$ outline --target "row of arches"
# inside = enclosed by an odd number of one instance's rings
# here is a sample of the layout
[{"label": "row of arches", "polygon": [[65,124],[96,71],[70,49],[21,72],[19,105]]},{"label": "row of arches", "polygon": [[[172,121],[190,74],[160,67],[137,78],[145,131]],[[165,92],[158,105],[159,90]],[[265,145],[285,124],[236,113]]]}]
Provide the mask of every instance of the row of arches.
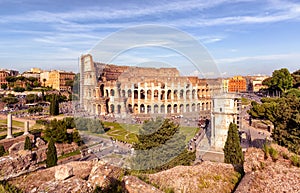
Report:
[{"label": "row of arches", "polygon": [[[119,90],[117,96],[124,97],[138,99],[161,100],[165,100],[165,99],[169,100],[173,99],[175,100],[187,98],[185,99],[195,99],[204,97],[208,95],[210,90],[206,89],[198,89],[196,92],[196,89],[191,90],[187,90],[181,89],[182,90],[173,89],[175,90],[170,89],[166,90],[157,90],[159,89],[151,90],[152,89],[144,90],[145,89],[137,90],[133,90],[133,91],[130,89],[126,90]],[[116,93],[114,89],[104,89],[106,90],[100,88],[100,97],[112,97],[116,96]],[[94,97],[96,95],[95,91],[94,93]]]}]

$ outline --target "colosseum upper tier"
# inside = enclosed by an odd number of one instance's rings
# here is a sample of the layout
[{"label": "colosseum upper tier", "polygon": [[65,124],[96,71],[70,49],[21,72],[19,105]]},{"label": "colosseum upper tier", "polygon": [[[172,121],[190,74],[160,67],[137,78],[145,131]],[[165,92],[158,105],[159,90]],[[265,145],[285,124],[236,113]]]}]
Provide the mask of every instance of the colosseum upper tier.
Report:
[{"label": "colosseum upper tier", "polygon": [[186,76],[180,76],[179,71],[175,68],[156,68],[125,66],[120,66],[95,62],[90,54],[81,56],[80,63],[81,72],[80,89],[80,102],[86,112],[95,115],[106,115],[111,113],[117,116],[125,116],[129,114],[142,115],[173,115],[192,114],[190,113],[209,111],[211,107],[211,98],[212,94],[221,90],[221,79],[208,80],[196,77]]}]

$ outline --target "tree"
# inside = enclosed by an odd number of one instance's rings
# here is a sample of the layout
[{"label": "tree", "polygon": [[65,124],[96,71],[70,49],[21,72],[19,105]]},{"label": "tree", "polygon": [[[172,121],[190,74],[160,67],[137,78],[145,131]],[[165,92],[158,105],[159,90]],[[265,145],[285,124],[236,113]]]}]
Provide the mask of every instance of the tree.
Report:
[{"label": "tree", "polygon": [[43,79],[43,87],[45,87],[45,84],[47,80],[44,78]]},{"label": "tree", "polygon": [[287,147],[291,151],[298,153],[300,150],[300,106],[300,99],[297,95],[297,92],[295,92],[291,89],[281,98],[262,98],[262,104],[252,103],[252,108],[248,112],[253,118],[269,120],[273,123],[274,127],[272,133],[272,137],[279,145]]},{"label": "tree", "polygon": [[58,165],[57,164],[57,159],[58,161],[57,155],[57,151],[55,145],[55,144],[52,138],[51,138],[48,144],[47,152],[46,155],[47,155],[46,162],[46,167],[48,168],[54,166]]},{"label": "tree", "polygon": [[13,90],[15,92],[24,92],[26,90],[24,88],[20,87],[16,86],[18,87],[14,87]]},{"label": "tree", "polygon": [[235,165],[242,166],[244,161],[244,158],[242,150],[240,143],[240,138],[238,132],[237,125],[233,123],[230,123],[228,133],[227,139],[225,143],[224,150],[224,162],[227,163]]},{"label": "tree", "polygon": [[52,98],[50,104],[50,115],[56,116],[54,115],[59,115],[59,100],[57,96],[58,95],[52,95]]},{"label": "tree", "polygon": [[31,150],[32,148],[32,144],[30,139],[27,135],[25,139],[24,150]]},{"label": "tree", "polygon": [[157,118],[159,119],[153,120],[145,121],[142,127],[139,132],[138,139],[138,143],[134,145],[135,152],[135,156],[133,159],[132,165],[134,168],[139,170],[160,168],[164,165],[177,157],[181,153],[185,150],[185,136],[181,134],[179,130],[179,126],[168,119]]},{"label": "tree", "polygon": [[0,157],[1,157],[6,153],[5,149],[3,145],[0,145]]},{"label": "tree", "polygon": [[54,119],[55,120],[51,120],[50,125],[47,125],[45,130],[44,133],[45,138],[49,140],[50,139],[51,139],[55,142],[61,143],[68,142],[68,138],[67,129],[65,124],[63,124],[63,121]]},{"label": "tree", "polygon": [[32,103],[40,101],[40,97],[39,99],[38,95],[34,94],[28,94],[29,95],[26,95],[25,99],[27,104],[28,103]]},{"label": "tree", "polygon": [[9,87],[8,86],[5,82],[5,84],[1,84],[1,88],[4,90],[5,90]]},{"label": "tree", "polygon": [[293,78],[293,87],[295,88],[299,88],[300,86],[300,69],[296,71],[291,74]]},{"label": "tree", "polygon": [[272,75],[272,77],[269,81],[265,81],[268,83],[266,83],[269,87],[269,88],[278,90],[284,93],[289,89],[292,88],[293,84],[293,78],[288,69],[284,68],[283,68],[279,70],[275,70]]},{"label": "tree", "polygon": [[19,102],[19,101],[16,97],[10,96],[6,97],[3,97],[2,100],[1,98],[2,102],[9,104],[15,104]]}]

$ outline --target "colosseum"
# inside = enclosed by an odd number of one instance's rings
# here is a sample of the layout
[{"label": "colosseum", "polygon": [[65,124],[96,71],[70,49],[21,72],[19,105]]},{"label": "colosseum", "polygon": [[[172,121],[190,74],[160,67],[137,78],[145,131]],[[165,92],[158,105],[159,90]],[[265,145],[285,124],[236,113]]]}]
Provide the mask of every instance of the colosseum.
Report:
[{"label": "colosseum", "polygon": [[210,110],[211,106],[211,98],[212,94],[221,90],[221,80],[217,79],[211,80],[203,79],[193,76],[181,76],[179,72],[176,68],[151,68],[145,67],[123,66],[94,62],[91,54],[81,55],[80,62],[81,73],[80,86],[80,103],[87,113],[95,115],[105,115],[112,114],[117,117],[123,117],[127,115],[137,115],[141,116],[158,115],[170,116],[194,114],[204,114]]}]

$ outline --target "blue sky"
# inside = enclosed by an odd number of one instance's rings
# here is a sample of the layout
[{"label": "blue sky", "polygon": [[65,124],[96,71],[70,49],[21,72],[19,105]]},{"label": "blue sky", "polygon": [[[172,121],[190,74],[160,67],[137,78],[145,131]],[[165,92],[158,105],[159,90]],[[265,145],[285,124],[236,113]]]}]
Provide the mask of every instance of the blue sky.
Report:
[{"label": "blue sky", "polygon": [[[215,0],[209,1],[203,0],[169,1],[165,0],[153,1],[131,0],[127,1],[121,0],[81,1],[27,0],[0,0],[0,68],[11,68],[23,71],[33,67],[39,67],[45,69],[61,69],[78,71],[78,57],[82,54],[86,53],[111,34],[128,27],[147,24],[165,25],[176,28],[190,34],[206,48],[216,63],[222,75],[227,76],[235,75],[262,74],[270,75],[274,69],[285,67],[292,71],[300,68],[300,2],[294,0],[286,1],[268,0],[270,1],[252,0]],[[180,68],[186,61],[169,50],[149,48],[130,49],[113,62],[117,64],[135,64],[146,63],[152,60]],[[197,69],[184,71],[183,67],[184,74],[197,74]]]}]

